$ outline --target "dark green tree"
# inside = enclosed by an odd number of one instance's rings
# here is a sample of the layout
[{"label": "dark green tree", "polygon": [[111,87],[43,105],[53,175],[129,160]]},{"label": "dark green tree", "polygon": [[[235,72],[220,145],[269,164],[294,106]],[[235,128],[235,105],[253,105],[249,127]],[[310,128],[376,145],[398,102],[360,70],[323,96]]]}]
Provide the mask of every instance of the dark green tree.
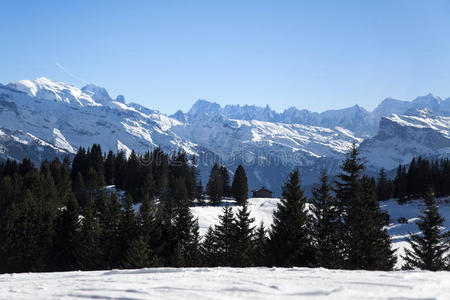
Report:
[{"label": "dark green tree", "polygon": [[316,257],[318,266],[335,269],[343,267],[343,245],[341,235],[343,228],[338,202],[332,194],[332,188],[328,180],[327,171],[323,169],[320,179],[320,184],[312,189],[312,210],[315,216],[313,223],[314,234],[316,249]]},{"label": "dark green tree", "polygon": [[73,194],[69,194],[65,202],[65,206],[59,210],[56,216],[55,225],[54,229],[55,233],[53,240],[53,248],[51,252],[51,260],[52,270],[59,271],[66,271],[75,270],[79,267],[78,263],[76,250],[78,247],[78,231],[80,227],[79,214],[79,209],[77,200]]},{"label": "dark green tree", "polygon": [[83,216],[77,242],[78,246],[76,250],[77,252],[78,264],[82,270],[95,270],[101,268],[102,254],[103,256],[100,237],[101,238],[100,224],[98,218],[96,217],[95,204],[92,196],[84,209]]},{"label": "dark green tree", "polygon": [[421,212],[424,214],[419,216],[420,220],[416,222],[417,225],[421,232],[421,234],[411,234],[407,239],[412,249],[405,249],[405,254],[404,258],[406,262],[406,268],[416,268],[434,271],[445,269],[448,262],[448,258],[445,253],[450,249],[449,239],[450,237],[450,232],[442,232],[442,226],[444,222],[444,218],[439,214],[438,205],[436,202],[433,192],[429,189],[424,199],[427,208]]},{"label": "dark green tree", "polygon": [[245,169],[241,166],[243,165],[239,165],[236,170],[234,175],[231,189],[231,193],[233,197],[234,197],[239,205],[243,205],[246,201],[248,197],[248,188],[247,177],[245,171]]},{"label": "dark green tree", "polygon": [[231,207],[227,205],[222,208],[222,213],[219,217],[219,224],[215,226],[214,232],[217,249],[216,250],[217,256],[217,261],[220,266],[231,266],[233,258],[233,248],[235,237],[234,233],[235,231],[235,220],[233,212]]},{"label": "dark green tree", "polygon": [[222,173],[218,165],[214,164],[213,168],[212,168],[206,188],[206,193],[210,198],[213,204],[219,204],[223,196],[223,180]]},{"label": "dark green tree", "polygon": [[233,233],[234,237],[232,249],[233,253],[233,266],[238,267],[248,267],[253,265],[252,257],[253,252],[254,228],[252,225],[255,219],[250,217],[250,212],[246,203],[245,202],[241,209],[239,209],[236,215],[234,224],[233,229]]},{"label": "dark green tree", "polygon": [[265,228],[264,223],[261,221],[253,236],[253,250],[252,257],[253,265],[256,266],[266,266],[267,258],[267,232]]},{"label": "dark green tree", "polygon": [[384,201],[390,199],[392,196],[392,186],[390,182],[386,177],[386,174],[384,168],[381,168],[377,181],[376,187],[377,197],[379,201]]},{"label": "dark green tree", "polygon": [[199,226],[198,221],[192,214],[186,200],[185,202],[179,205],[176,210],[176,216],[174,222],[177,246],[176,260],[175,264],[179,267],[189,267],[198,266],[201,260],[200,251]]},{"label": "dark green tree", "polygon": [[273,222],[269,236],[269,241],[268,243],[272,265],[281,267],[304,266],[314,266],[314,253],[310,238],[311,234],[308,227],[308,217],[305,209],[306,199],[303,191],[300,186],[299,171],[295,169],[289,176],[282,189],[282,198],[273,214]]},{"label": "dark green tree", "polygon": [[335,192],[343,219],[344,228],[342,238],[344,245],[344,267],[351,269],[391,270],[395,263],[394,251],[391,251],[390,238],[386,231],[389,220],[386,213],[380,210],[372,180],[366,177],[361,177],[364,170],[364,165],[362,161],[359,157],[357,148],[354,144],[342,165],[342,172],[337,176]]},{"label": "dark green tree", "polygon": [[203,241],[201,245],[202,263],[203,266],[208,267],[213,267],[218,266],[217,247],[218,249],[216,237],[213,229],[211,225],[204,237]]}]

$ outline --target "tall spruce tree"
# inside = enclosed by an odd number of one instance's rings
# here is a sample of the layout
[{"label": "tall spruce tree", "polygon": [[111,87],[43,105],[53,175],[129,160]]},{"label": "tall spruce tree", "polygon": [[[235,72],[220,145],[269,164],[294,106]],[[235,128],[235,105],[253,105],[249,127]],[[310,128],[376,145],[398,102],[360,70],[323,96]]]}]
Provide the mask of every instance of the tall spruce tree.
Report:
[{"label": "tall spruce tree", "polygon": [[229,197],[231,196],[231,192],[230,181],[228,170],[226,167],[227,166],[221,166],[220,168],[221,178],[222,176],[223,189],[222,187],[224,197]]},{"label": "tall spruce tree", "polygon": [[140,235],[142,239],[146,244],[148,248],[149,261],[151,266],[159,266],[159,257],[163,241],[162,233],[157,219],[159,215],[157,213],[156,208],[154,204],[150,199],[148,195],[146,195],[143,200],[141,205],[139,209],[138,220],[140,231]]},{"label": "tall spruce tree", "polygon": [[391,270],[395,262],[394,251],[391,250],[390,243],[390,238],[386,231],[386,227],[388,220],[385,212],[381,211],[377,200],[372,181],[368,177],[363,180],[362,173],[364,170],[364,165],[362,161],[359,157],[357,148],[354,144],[341,167],[342,171],[337,177],[335,190],[341,213],[343,217],[344,228],[342,237],[344,244],[344,268],[354,269]]},{"label": "tall spruce tree", "polygon": [[234,175],[232,184],[231,189],[231,194],[236,200],[239,205],[243,205],[246,201],[248,197],[248,188],[247,177],[245,171],[245,169],[241,166],[243,165],[239,165],[236,170]]},{"label": "tall spruce tree", "polygon": [[422,234],[412,234],[407,239],[412,249],[405,249],[405,254],[404,258],[406,262],[405,268],[416,268],[434,271],[441,270],[447,267],[448,259],[446,253],[450,248],[449,240],[450,236],[450,232],[442,232],[441,228],[444,222],[444,218],[439,214],[438,205],[436,202],[433,192],[429,188],[424,200],[427,208],[421,212],[424,214],[419,216],[420,220],[416,222],[416,223]]},{"label": "tall spruce tree", "polygon": [[95,270],[101,268],[102,254],[102,248],[100,242],[101,233],[99,221],[96,215],[94,200],[92,196],[84,209],[83,216],[77,242],[78,246],[76,250],[77,256],[78,264],[82,270]]},{"label": "tall spruce tree", "polygon": [[121,265],[123,265],[128,249],[130,248],[133,241],[138,238],[138,234],[136,218],[135,212],[133,206],[134,201],[132,195],[128,193],[124,200],[123,207],[123,213],[122,213],[119,225],[119,243],[118,245],[121,257]]},{"label": "tall spruce tree", "polygon": [[78,249],[77,236],[80,225],[79,220],[79,208],[77,200],[73,194],[69,194],[65,203],[65,207],[61,208],[56,216],[55,225],[55,233],[53,241],[53,248],[51,252],[51,261],[52,269],[56,271],[68,271],[78,269],[78,263],[76,249]]},{"label": "tall spruce tree", "polygon": [[212,168],[206,188],[206,193],[210,198],[213,204],[219,204],[223,196],[224,191],[223,190],[223,180],[222,173],[218,165],[214,164],[213,168]]},{"label": "tall spruce tree", "polygon": [[204,237],[203,241],[201,245],[202,265],[206,267],[214,267],[218,266],[217,251],[218,247],[217,244],[217,240],[213,229],[211,225]]},{"label": "tall spruce tree", "polygon": [[266,266],[267,262],[267,240],[266,230],[263,222],[261,221],[253,236],[253,246],[252,261],[254,266]]},{"label": "tall spruce tree", "polygon": [[318,265],[327,268],[341,268],[343,264],[343,245],[341,237],[341,233],[343,228],[342,220],[339,212],[339,208],[337,200],[332,194],[332,188],[328,181],[327,171],[323,169],[320,179],[320,184],[312,189],[312,207],[315,217],[313,222],[314,226],[314,235],[316,246],[316,256]]},{"label": "tall spruce tree", "polygon": [[303,191],[300,186],[299,171],[295,169],[289,176],[282,189],[282,198],[273,214],[273,222],[269,236],[269,254],[272,260],[271,264],[275,266],[285,267],[300,266],[312,266],[315,264],[314,259],[314,253],[311,241],[311,233],[308,227],[308,217],[305,208],[306,199]]},{"label": "tall spruce tree", "polygon": [[232,249],[233,253],[233,266],[238,267],[250,267],[253,263],[252,258],[253,250],[254,228],[252,225],[255,219],[250,217],[250,212],[246,203],[243,205],[238,211],[236,215],[234,224],[233,229],[233,245]]},{"label": "tall spruce tree", "polygon": [[389,199],[392,195],[392,189],[391,182],[386,178],[386,174],[384,168],[381,168],[381,169],[378,176],[377,181],[376,187],[377,197],[379,201],[384,201]]},{"label": "tall spruce tree", "polygon": [[215,226],[214,232],[217,249],[217,261],[220,266],[231,266],[233,257],[233,244],[235,236],[234,237],[235,228],[234,215],[231,207],[227,205],[222,208],[222,213],[219,217],[219,224]]},{"label": "tall spruce tree", "polygon": [[186,200],[185,202],[180,204],[177,208],[176,216],[174,221],[174,225],[176,234],[177,247],[176,260],[175,265],[179,267],[190,267],[197,266],[201,263],[199,229],[198,221],[192,214]]},{"label": "tall spruce tree", "polygon": [[103,256],[102,265],[106,268],[113,268],[118,267],[119,262],[120,258],[119,239],[119,230],[122,216],[121,205],[118,198],[117,194],[113,193],[107,200],[104,211],[100,217],[101,233],[101,241]]}]

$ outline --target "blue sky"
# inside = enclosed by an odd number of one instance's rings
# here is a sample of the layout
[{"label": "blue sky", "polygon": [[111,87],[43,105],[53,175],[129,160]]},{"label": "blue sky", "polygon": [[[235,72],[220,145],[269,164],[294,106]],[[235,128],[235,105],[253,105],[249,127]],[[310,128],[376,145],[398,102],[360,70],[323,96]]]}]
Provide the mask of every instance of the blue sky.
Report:
[{"label": "blue sky", "polygon": [[[357,103],[371,110],[386,96],[407,100],[430,92],[445,98],[450,95],[450,1],[262,1],[187,1],[1,1],[0,22],[0,83],[43,76],[56,80],[69,82],[80,87],[87,81],[106,87],[112,96],[123,94],[127,99],[171,114],[180,108],[186,111],[199,98],[215,101],[221,104],[244,104],[269,105],[278,111],[291,106],[319,111],[350,106]],[[57,62],[76,77],[71,76],[58,67]]]}]

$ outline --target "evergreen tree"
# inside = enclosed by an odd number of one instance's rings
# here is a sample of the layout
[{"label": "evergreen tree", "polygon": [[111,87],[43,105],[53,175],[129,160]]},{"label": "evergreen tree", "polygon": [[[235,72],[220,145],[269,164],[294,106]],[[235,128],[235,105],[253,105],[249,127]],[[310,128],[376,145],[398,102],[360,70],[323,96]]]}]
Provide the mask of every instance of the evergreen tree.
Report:
[{"label": "evergreen tree", "polygon": [[391,187],[389,180],[386,178],[386,174],[384,168],[381,168],[378,178],[376,187],[377,197],[379,201],[383,201],[387,200],[392,196]]},{"label": "evergreen tree", "polygon": [[239,165],[236,170],[234,175],[231,189],[231,193],[233,197],[234,197],[239,205],[243,205],[246,201],[248,197],[248,188],[247,177],[245,171],[245,169],[241,166],[243,165]]},{"label": "evergreen tree", "polygon": [[227,166],[221,166],[220,168],[221,178],[222,176],[223,189],[222,187],[224,197],[229,197],[231,196],[231,192],[230,181],[228,170],[226,167]]},{"label": "evergreen tree", "polygon": [[263,222],[261,221],[260,225],[256,230],[255,234],[253,236],[253,250],[252,257],[253,265],[256,266],[266,266],[267,258],[267,241],[266,230]]},{"label": "evergreen tree", "polygon": [[83,219],[82,218],[81,228],[79,232],[78,241],[77,255],[78,259],[78,264],[82,270],[94,270],[98,269],[102,267],[101,263],[102,255],[102,248],[100,244],[100,239],[101,235],[100,226],[99,222],[95,215],[95,206],[93,198],[91,196],[90,200],[84,208]]},{"label": "evergreen tree", "polygon": [[155,207],[152,202],[147,195],[144,199],[139,209],[138,222],[140,230],[140,235],[142,239],[147,245],[150,264],[152,266],[158,266],[159,260],[160,262],[159,255],[160,255],[163,241],[162,232],[157,219],[158,215]]},{"label": "evergreen tree", "polygon": [[77,269],[78,265],[76,249],[78,248],[77,235],[80,226],[79,219],[79,209],[77,200],[73,194],[69,194],[66,200],[65,206],[60,209],[56,217],[54,231],[55,229],[55,235],[53,241],[53,248],[51,252],[51,257],[50,261],[54,270],[59,271],[68,271]]},{"label": "evergreen tree", "polygon": [[314,265],[314,255],[310,239],[310,233],[308,227],[308,218],[305,209],[306,198],[303,191],[300,187],[299,175],[299,171],[296,170],[289,174],[288,179],[284,185],[282,191],[283,198],[277,206],[277,210],[273,214],[273,222],[269,236],[269,243],[270,256],[272,259],[272,265],[281,267],[302,266],[310,266]]},{"label": "evergreen tree", "polygon": [[341,167],[343,171],[337,176],[336,185],[336,193],[344,223],[344,229],[342,237],[344,244],[344,267],[351,269],[390,270],[395,263],[394,251],[390,249],[390,238],[386,231],[386,226],[388,222],[385,212],[381,211],[377,200],[372,181],[368,178],[361,175],[364,169],[364,165],[358,155],[357,147],[354,144]]},{"label": "evergreen tree", "polygon": [[314,235],[316,246],[316,256],[318,265],[322,267],[335,269],[342,267],[343,261],[341,233],[343,228],[337,200],[332,194],[332,189],[328,181],[327,170],[323,170],[320,179],[320,185],[312,189],[312,201],[315,218],[313,222],[314,226]]},{"label": "evergreen tree", "polygon": [[233,254],[233,244],[235,236],[234,235],[235,230],[234,215],[231,207],[227,205],[223,207],[222,211],[222,215],[219,216],[219,224],[215,226],[214,232],[216,245],[217,247],[216,251],[217,255],[217,261],[220,266],[229,266],[232,264]]},{"label": "evergreen tree", "polygon": [[254,234],[254,226],[251,225],[254,221],[254,218],[250,218],[250,212],[246,203],[237,212],[233,228],[233,232],[234,238],[232,250],[233,252],[233,266],[238,267],[247,267],[252,265],[253,244]]},{"label": "evergreen tree", "polygon": [[122,215],[121,206],[117,194],[113,193],[109,198],[106,203],[104,211],[100,218],[101,232],[101,239],[102,251],[104,256],[102,264],[105,268],[113,268],[118,267],[118,263],[120,259],[119,238],[119,228],[121,221]]},{"label": "evergreen tree", "polygon": [[428,190],[425,199],[426,209],[422,211],[423,215],[419,216],[420,220],[416,223],[422,234],[411,234],[409,238],[407,238],[412,250],[406,249],[404,258],[406,262],[406,268],[416,268],[429,270],[433,271],[442,270],[445,268],[448,261],[448,257],[446,257],[446,253],[450,248],[449,244],[450,232],[441,233],[441,228],[445,220],[440,216],[434,195],[431,190]]},{"label": "evergreen tree", "polygon": [[142,237],[132,240],[126,252],[121,265],[124,268],[129,269],[149,267],[151,263],[149,259],[149,250],[148,245]]},{"label": "evergreen tree", "polygon": [[217,245],[217,241],[212,226],[210,226],[207,232],[201,245],[202,263],[203,266],[208,267],[213,267],[218,266],[217,251],[218,246]]},{"label": "evergreen tree", "polygon": [[120,253],[121,259],[121,265],[123,265],[126,259],[126,255],[133,241],[138,238],[138,235],[136,217],[134,210],[133,205],[134,200],[131,194],[127,194],[126,198],[124,199],[123,210],[120,221],[119,226],[119,242],[118,246]]},{"label": "evergreen tree", "polygon": [[407,195],[407,188],[408,182],[407,184],[406,168],[403,166],[399,165],[398,169],[397,170],[396,176],[394,180],[394,197],[398,198],[400,202],[404,202]]},{"label": "evergreen tree", "polygon": [[193,216],[187,203],[185,202],[178,206],[174,224],[178,251],[176,254],[175,265],[179,267],[189,267],[198,266],[200,262],[200,250],[199,231],[198,220]]},{"label": "evergreen tree", "polygon": [[104,167],[105,173],[105,181],[107,185],[112,185],[116,183],[114,181],[115,177],[115,156],[113,152],[111,151],[109,151],[107,157],[105,161]]},{"label": "evergreen tree", "polygon": [[223,196],[223,186],[224,188],[222,173],[218,165],[214,164],[213,168],[212,168],[206,188],[206,194],[209,196],[212,203],[217,204],[219,203]]}]

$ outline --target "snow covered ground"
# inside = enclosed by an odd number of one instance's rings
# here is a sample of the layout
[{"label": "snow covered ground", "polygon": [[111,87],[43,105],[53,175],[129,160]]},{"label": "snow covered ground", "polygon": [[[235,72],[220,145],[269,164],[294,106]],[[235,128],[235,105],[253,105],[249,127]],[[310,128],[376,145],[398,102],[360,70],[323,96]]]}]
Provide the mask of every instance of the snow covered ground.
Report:
[{"label": "snow covered ground", "polygon": [[[405,263],[401,257],[404,253],[404,247],[408,247],[408,243],[405,241],[405,237],[412,233],[419,232],[416,223],[417,216],[424,207],[423,200],[414,200],[402,205],[395,200],[381,202],[381,208],[388,211],[392,222],[388,229],[389,234],[391,235],[394,249],[398,249],[397,252],[398,259],[396,267],[399,268]],[[255,218],[254,226],[258,226],[262,220],[267,230],[272,223],[272,215],[279,200],[275,198],[251,198],[248,200],[251,217]],[[192,208],[193,214],[199,219],[200,233],[202,236],[208,231],[208,226],[218,224],[219,220],[218,217],[222,212],[222,207],[214,206],[198,206]],[[437,200],[440,204],[440,214],[445,217],[445,228],[450,228],[450,198],[442,198]],[[409,222],[404,224],[400,223],[398,219],[402,217],[406,218]],[[237,206],[233,206],[233,211],[235,212],[241,207]]]},{"label": "snow covered ground", "polygon": [[92,272],[41,273],[8,274],[0,275],[0,298],[5,299],[168,299],[325,299],[449,299],[450,272],[401,271],[395,272],[346,271],[299,268],[286,269],[272,268],[203,268],[183,269],[162,268],[156,269],[98,271]]},{"label": "snow covered ground", "polygon": [[[284,269],[280,268],[194,268],[188,269],[158,268],[157,269],[121,270],[86,272],[4,274],[0,275],[0,299],[186,299],[364,299],[450,299],[450,272],[403,271],[385,272],[361,271],[351,271],[299,268]],[[422,201],[418,200],[401,206],[394,200],[382,202],[382,207],[390,212],[392,223],[388,230],[393,239],[393,247],[400,248],[399,254],[403,253],[404,237],[410,232],[418,232],[414,223],[416,216],[423,207]],[[262,220],[268,228],[272,221],[272,214],[279,200],[267,198],[251,198],[248,203],[256,227]],[[200,206],[192,208],[194,215],[198,217],[201,234],[205,233],[208,227],[218,223],[218,216],[221,212],[221,207]],[[449,199],[440,199],[440,213],[447,218],[445,227],[450,228],[450,210]],[[408,220],[408,224],[400,224],[397,219],[403,217]],[[234,206],[234,212],[240,207]],[[402,264],[401,259],[398,266]]]}]

